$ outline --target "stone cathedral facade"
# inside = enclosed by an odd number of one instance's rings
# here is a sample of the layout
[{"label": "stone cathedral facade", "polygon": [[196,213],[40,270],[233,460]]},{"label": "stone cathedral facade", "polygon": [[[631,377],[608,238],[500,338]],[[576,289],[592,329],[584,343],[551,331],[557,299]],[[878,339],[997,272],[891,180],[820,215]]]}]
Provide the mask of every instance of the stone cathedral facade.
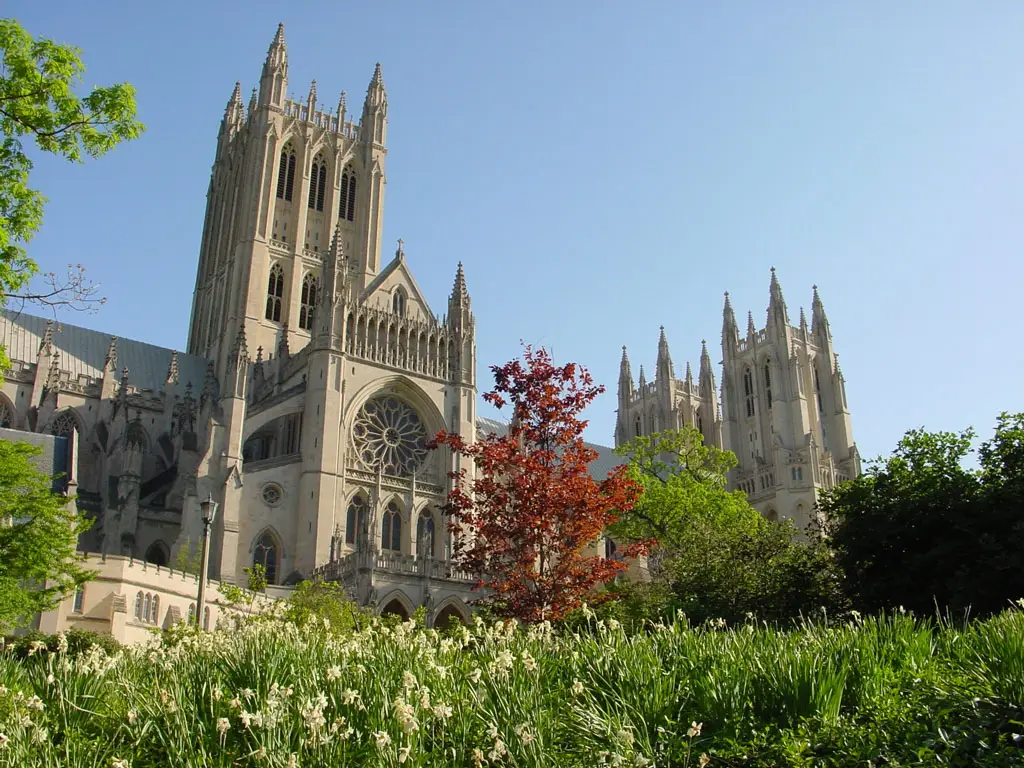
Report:
[{"label": "stone cathedral facade", "polygon": [[634,383],[627,351],[623,348],[618,389],[618,414],[615,439],[618,446],[637,436],[685,426],[699,429],[706,444],[734,452],[739,462],[729,476],[730,487],[744,491],[753,505],[769,519],[790,519],[802,527],[814,522],[817,493],[861,474],[861,461],[853,436],[844,380],[835,350],[830,326],[816,285],[813,289],[811,324],[801,307],[798,327],[791,324],[779,279],[772,268],[766,324],[759,330],[748,311],[746,333],[742,336],[727,292],[723,312],[721,401],[706,341],[702,343],[699,372],[695,382],[689,362],[683,380],[677,380],[665,333],[662,327],[654,381],[649,383],[641,366],[638,382]]},{"label": "stone cathedral facade", "polygon": [[[289,585],[316,575],[342,582],[359,602],[406,616],[422,605],[432,625],[468,617],[474,579],[453,566],[454,542],[442,509],[458,459],[446,449],[427,450],[426,441],[443,428],[469,439],[504,426],[476,416],[476,328],[463,268],[458,263],[444,316],[435,314],[417,284],[402,244],[388,257],[382,247],[388,102],[380,64],[372,74],[359,114],[349,114],[345,92],[331,108],[320,103],[315,80],[302,103],[288,98],[288,59],[282,26],[277,31],[247,105],[237,83],[220,124],[207,199],[187,344],[183,353],[9,310],[0,313],[0,339],[13,363],[0,388],[0,427],[66,438],[69,493],[94,524],[80,548],[117,562],[104,619],[143,632],[144,624],[166,624],[194,609],[182,584],[150,601],[162,571],[199,548],[202,528],[199,503],[210,496],[219,504],[211,542],[211,578],[244,583],[244,567],[263,565],[272,584]],[[731,480],[766,515],[808,520],[818,490],[859,472],[844,388],[823,307],[815,291],[811,325],[792,326],[773,272],[767,327],[740,336],[728,298],[725,309],[721,405],[709,351],[703,347],[698,375],[677,379],[663,330],[654,381],[635,384],[623,349],[615,441],[682,425],[695,425],[709,443],[734,450],[741,461]],[[591,471],[602,477],[620,460],[608,449],[595,446],[601,454]],[[136,574],[137,593],[122,585],[124,572]],[[91,601],[78,595],[69,616]]]},{"label": "stone cathedral facade", "polygon": [[447,449],[427,450],[426,441],[443,428],[472,440],[477,432],[475,322],[462,266],[453,264],[454,282],[444,317],[434,313],[414,278],[402,244],[387,258],[381,248],[388,103],[381,68],[377,64],[358,115],[348,113],[344,91],[333,109],[319,103],[315,81],[302,104],[288,98],[288,60],[282,26],[271,43],[262,73],[246,107],[237,84],[220,123],[207,201],[187,349],[181,353],[13,312],[4,312],[0,339],[14,363],[0,394],[0,421],[6,426],[68,437],[73,455],[70,481],[81,511],[97,520],[82,549],[168,565],[202,538],[199,502],[211,495],[219,506],[211,543],[211,578],[243,582],[242,568],[261,563],[273,584],[290,584],[317,574],[344,582],[356,599],[403,615],[425,605],[430,621],[467,617],[473,581],[451,565],[452,541],[442,508],[457,459]]}]

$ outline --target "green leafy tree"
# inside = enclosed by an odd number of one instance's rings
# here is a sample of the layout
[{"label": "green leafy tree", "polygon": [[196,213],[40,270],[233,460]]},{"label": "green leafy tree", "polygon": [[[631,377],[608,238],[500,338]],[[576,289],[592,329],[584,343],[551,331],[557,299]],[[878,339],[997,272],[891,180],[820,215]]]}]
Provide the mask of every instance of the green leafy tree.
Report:
[{"label": "green leafy tree", "polygon": [[199,544],[193,545],[191,539],[187,538],[183,546],[180,547],[175,558],[175,568],[183,573],[198,575],[201,569],[201,548]]},{"label": "green leafy tree", "polygon": [[[33,163],[23,142],[28,138],[38,151],[54,154],[75,163],[107,153],[120,142],[138,137],[145,128],[136,119],[135,90],[125,83],[93,88],[87,95],[79,96],[74,89],[81,81],[84,70],[79,48],[45,39],[34,39],[14,19],[0,19],[0,305],[11,299],[81,309],[103,302],[96,295],[96,287],[86,280],[82,265],[71,265],[66,276],[48,273],[39,289],[31,289],[30,282],[40,270],[25,248],[41,226],[45,196],[28,185]],[[0,364],[6,363],[0,348]]]},{"label": "green leafy tree", "polygon": [[368,624],[371,614],[356,605],[347,594],[340,583],[317,579],[312,581],[301,581],[286,601],[285,618],[301,626],[315,619],[326,619],[332,632],[349,632],[362,628]]},{"label": "green leafy tree", "polygon": [[32,458],[43,452],[40,448],[23,443],[0,441],[0,632],[23,625],[36,613],[49,610],[94,575],[83,566],[84,559],[76,552],[78,536],[89,528],[91,522],[76,515],[69,506],[68,498],[51,490],[52,479],[36,468]]},{"label": "green leafy tree", "polygon": [[653,618],[682,610],[696,621],[721,618],[734,623],[751,614],[768,621],[780,621],[822,609],[838,611],[845,605],[838,571],[827,547],[815,539],[803,539],[793,524],[768,522],[749,504],[743,492],[727,489],[727,472],[737,463],[734,454],[705,444],[699,430],[685,428],[637,438],[617,450],[628,460],[630,475],[644,487],[640,500],[609,529],[615,539],[649,542],[652,581],[616,587],[624,598],[616,609],[627,619]]},{"label": "green leafy tree", "polygon": [[993,437],[979,448],[980,471],[965,468],[975,431],[929,433],[923,429],[909,430],[888,459],[877,459],[863,476],[824,494],[819,504],[827,519],[826,528],[856,607],[866,612],[901,606],[919,613],[941,612],[987,614],[1004,609],[1010,601],[1024,596],[1024,457],[1024,414],[1011,415],[1001,414]]}]

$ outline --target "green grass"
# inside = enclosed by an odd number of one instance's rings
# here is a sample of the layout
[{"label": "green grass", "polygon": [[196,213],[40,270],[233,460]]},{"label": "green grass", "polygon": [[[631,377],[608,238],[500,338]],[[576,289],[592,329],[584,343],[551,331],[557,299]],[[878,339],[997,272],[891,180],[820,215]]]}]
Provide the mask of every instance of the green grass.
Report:
[{"label": "green grass", "polygon": [[895,615],[831,626],[809,622],[785,633],[752,623],[738,628],[691,627],[683,620],[642,635],[595,623],[589,632],[561,634],[546,627],[483,626],[442,634],[405,625],[377,625],[352,635],[333,634],[325,628],[262,620],[231,631],[200,633],[182,626],[149,647],[107,655],[102,649],[0,653],[0,766],[82,768],[357,766],[697,766],[705,755],[712,766],[895,766],[918,765],[997,766],[1024,764],[1024,652],[1024,612],[1014,609],[983,622],[955,625]]}]

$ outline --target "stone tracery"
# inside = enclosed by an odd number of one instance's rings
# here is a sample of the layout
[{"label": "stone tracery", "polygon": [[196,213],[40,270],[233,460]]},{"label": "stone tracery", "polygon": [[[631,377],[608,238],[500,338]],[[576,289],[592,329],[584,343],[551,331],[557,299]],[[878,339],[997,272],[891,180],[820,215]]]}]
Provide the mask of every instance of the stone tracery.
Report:
[{"label": "stone tracery", "polygon": [[373,398],[363,406],[356,417],[352,432],[353,452],[356,462],[364,469],[392,476],[403,477],[411,476],[423,463],[427,455],[426,442],[426,430],[418,414],[407,404],[393,396]]}]

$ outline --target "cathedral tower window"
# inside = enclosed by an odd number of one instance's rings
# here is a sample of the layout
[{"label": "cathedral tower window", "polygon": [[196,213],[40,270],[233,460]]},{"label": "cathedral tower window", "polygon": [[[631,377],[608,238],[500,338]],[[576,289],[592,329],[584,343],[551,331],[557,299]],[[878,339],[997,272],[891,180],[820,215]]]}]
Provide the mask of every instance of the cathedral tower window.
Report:
[{"label": "cathedral tower window", "polygon": [[280,553],[275,539],[269,531],[265,531],[259,538],[253,548],[253,566],[262,566],[265,570],[265,576],[268,584],[276,584]]},{"label": "cathedral tower window", "polygon": [[313,326],[313,320],[318,284],[317,277],[310,273],[304,277],[301,291],[300,302],[299,325],[301,329],[308,330],[312,330]]},{"label": "cathedral tower window", "polygon": [[284,290],[284,277],[283,270],[280,265],[274,265],[271,270],[268,285],[268,296],[266,306],[266,319],[279,322],[281,318],[281,313]]},{"label": "cathedral tower window", "polygon": [[766,360],[764,367],[764,382],[766,394],[766,405],[768,409],[772,408],[771,372],[770,364],[770,360]]},{"label": "cathedral tower window", "polygon": [[351,501],[348,506],[346,522],[346,534],[345,539],[347,544],[355,545],[366,525],[366,502],[362,496],[357,495]]},{"label": "cathedral tower window", "polygon": [[819,413],[823,413],[823,407],[820,382],[818,369],[814,367],[814,380],[817,400]]},{"label": "cathedral tower window", "polygon": [[746,416],[749,418],[754,416],[754,395],[753,374],[749,367],[744,369],[743,377],[743,381],[746,411]]},{"label": "cathedral tower window", "polygon": [[383,516],[382,522],[381,545],[382,549],[400,552],[401,548],[402,520],[401,512],[396,502],[390,501]]},{"label": "cathedral tower window", "polygon": [[339,193],[339,218],[349,221],[354,221],[356,185],[356,175],[354,170],[351,166],[347,166],[342,175]]},{"label": "cathedral tower window", "polygon": [[293,197],[295,167],[296,165],[296,157],[294,152],[290,147],[286,147],[282,152],[280,159],[278,176],[277,197],[286,201],[292,201]]},{"label": "cathedral tower window", "polygon": [[406,302],[406,298],[405,294],[401,289],[397,289],[393,295],[393,313],[400,316],[405,316]]},{"label": "cathedral tower window", "polygon": [[308,207],[317,211],[323,211],[325,193],[327,176],[327,166],[326,162],[322,157],[318,156],[313,162],[311,170],[308,203]]}]

